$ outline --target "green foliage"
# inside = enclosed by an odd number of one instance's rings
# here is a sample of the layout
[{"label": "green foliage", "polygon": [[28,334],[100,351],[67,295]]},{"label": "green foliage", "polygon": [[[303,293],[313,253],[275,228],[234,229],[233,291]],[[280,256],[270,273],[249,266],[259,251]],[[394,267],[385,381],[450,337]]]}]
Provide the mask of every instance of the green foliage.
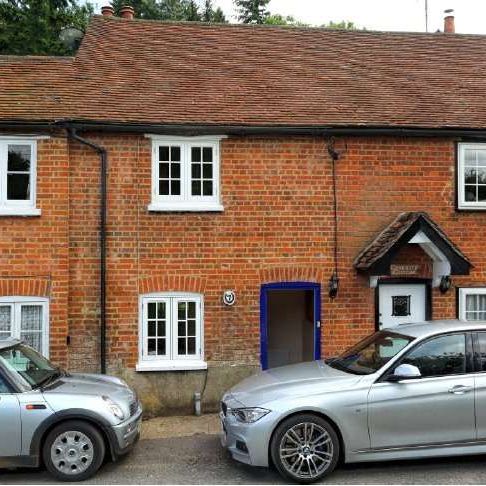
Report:
[{"label": "green foliage", "polygon": [[297,20],[292,16],[284,16],[280,14],[271,14],[266,17],[264,23],[268,25],[299,26],[307,26],[309,25]]},{"label": "green foliage", "polygon": [[270,0],[234,0],[236,6],[238,11],[238,20],[246,24],[264,24],[266,19],[271,13],[267,10],[267,6]]},{"label": "green foliage", "polygon": [[84,30],[93,12],[92,4],[78,5],[75,0],[0,0],[0,54],[25,55],[73,55],[73,49],[66,46],[60,41],[59,36],[62,29],[68,27],[74,27]]},{"label": "green foliage", "polygon": [[223,23],[227,22],[223,12],[219,7],[214,10],[212,0],[206,0],[202,6],[195,0],[113,0],[112,5],[117,16],[124,5],[130,5],[135,9],[135,18],[161,20],[186,21],[218,22]]},{"label": "green foliage", "polygon": [[352,22],[342,20],[344,21],[338,22],[334,22],[332,21],[327,24],[325,24],[321,25],[321,27],[338,30],[367,30],[365,29],[358,29],[358,27]]}]

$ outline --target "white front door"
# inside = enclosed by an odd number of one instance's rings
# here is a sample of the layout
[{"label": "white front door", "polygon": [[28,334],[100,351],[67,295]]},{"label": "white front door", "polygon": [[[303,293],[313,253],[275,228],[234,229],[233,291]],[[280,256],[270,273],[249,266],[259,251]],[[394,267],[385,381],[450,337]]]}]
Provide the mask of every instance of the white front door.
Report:
[{"label": "white front door", "polygon": [[418,322],[426,320],[426,284],[381,284],[379,287],[379,329],[394,327],[402,323],[413,322]]}]

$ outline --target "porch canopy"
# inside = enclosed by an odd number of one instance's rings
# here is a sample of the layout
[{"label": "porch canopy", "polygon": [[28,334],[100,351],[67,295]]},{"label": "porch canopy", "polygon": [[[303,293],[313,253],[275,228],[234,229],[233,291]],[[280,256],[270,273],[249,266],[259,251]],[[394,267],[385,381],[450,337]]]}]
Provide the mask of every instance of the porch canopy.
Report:
[{"label": "porch canopy", "polygon": [[378,277],[390,275],[393,261],[398,252],[408,244],[418,244],[432,261],[432,285],[435,287],[439,285],[442,277],[453,275],[468,275],[472,265],[468,259],[431,218],[424,212],[406,212],[401,214],[390,224],[367,246],[356,256],[353,265],[357,270],[370,276],[370,283],[372,287],[376,286]]}]

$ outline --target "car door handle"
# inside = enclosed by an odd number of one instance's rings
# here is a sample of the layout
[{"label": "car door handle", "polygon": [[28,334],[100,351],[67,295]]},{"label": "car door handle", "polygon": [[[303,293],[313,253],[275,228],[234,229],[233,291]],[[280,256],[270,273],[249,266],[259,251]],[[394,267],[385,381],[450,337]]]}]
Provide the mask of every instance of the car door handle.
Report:
[{"label": "car door handle", "polygon": [[472,390],[473,388],[472,386],[458,385],[457,385],[447,390],[450,392],[448,393],[457,394],[463,394]]}]

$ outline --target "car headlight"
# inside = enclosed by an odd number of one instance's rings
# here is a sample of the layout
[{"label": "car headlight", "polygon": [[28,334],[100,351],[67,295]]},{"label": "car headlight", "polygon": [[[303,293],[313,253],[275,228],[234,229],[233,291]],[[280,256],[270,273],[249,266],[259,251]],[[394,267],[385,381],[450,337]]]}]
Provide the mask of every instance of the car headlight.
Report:
[{"label": "car headlight", "polygon": [[121,421],[125,420],[125,416],[123,411],[118,404],[116,404],[113,400],[106,396],[102,396],[102,398],[105,402],[112,414]]},{"label": "car headlight", "polygon": [[253,423],[259,420],[271,411],[263,408],[253,407],[251,408],[245,408],[231,409],[231,413],[237,418],[237,420],[243,423]]}]

